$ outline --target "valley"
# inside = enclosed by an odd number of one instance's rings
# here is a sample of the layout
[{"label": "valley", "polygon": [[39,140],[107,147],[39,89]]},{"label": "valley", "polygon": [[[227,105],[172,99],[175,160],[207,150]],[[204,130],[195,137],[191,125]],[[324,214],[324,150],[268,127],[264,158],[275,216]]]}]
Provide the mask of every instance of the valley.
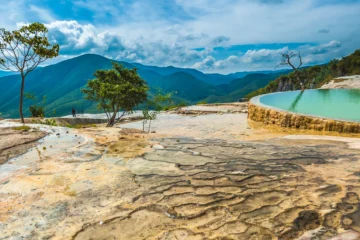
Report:
[{"label": "valley", "polygon": [[[189,105],[201,102],[213,103],[216,102],[233,102],[258,89],[265,86],[284,71],[261,73],[252,72],[241,74],[226,75],[216,74],[205,74],[197,70],[183,68],[147,66],[135,63],[120,62],[125,68],[132,68],[136,67],[140,76],[145,80],[150,88],[149,96],[153,95],[159,90],[166,92],[173,92],[175,104],[185,104]],[[46,114],[45,115],[49,117],[68,115],[73,107],[82,112],[87,112],[94,113],[99,112],[96,108],[96,104],[85,100],[84,95],[80,90],[85,87],[88,80],[93,79],[94,72],[99,69],[111,69],[111,60],[95,54],[86,54],[79,57],[64,61],[57,64],[37,69],[29,74],[25,84],[25,92],[30,93],[36,96],[36,100],[24,99],[24,111],[26,116],[29,116],[29,106],[35,104],[44,105]],[[0,96],[0,112],[2,117],[10,118],[14,118],[18,116],[17,106],[19,101],[19,89],[21,81],[19,75],[13,75],[0,78],[0,90],[2,93]],[[46,99],[45,105],[41,101],[44,95]],[[242,76],[242,78],[237,78],[237,76]]]}]

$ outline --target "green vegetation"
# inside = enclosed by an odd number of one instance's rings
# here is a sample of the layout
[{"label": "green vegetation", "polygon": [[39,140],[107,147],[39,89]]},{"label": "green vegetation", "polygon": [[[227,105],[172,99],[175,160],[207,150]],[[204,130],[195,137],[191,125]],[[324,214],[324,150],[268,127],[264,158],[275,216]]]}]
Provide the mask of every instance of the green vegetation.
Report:
[{"label": "green vegetation", "polygon": [[[132,63],[122,62],[118,62],[125,68],[129,69],[137,67],[139,76],[146,81],[149,88],[148,94],[150,99],[155,95],[159,88],[165,93],[176,92],[173,96],[173,105],[168,108],[173,108],[181,106],[195,104],[200,101],[205,101],[208,103],[236,101],[259,88],[263,87],[283,73],[282,71],[258,73],[248,73],[244,78],[242,74],[221,75],[219,74],[205,74],[193,69],[186,69],[171,67],[155,67]],[[112,69],[111,60],[101,56],[92,54],[87,54],[72,59],[66,60],[57,64],[36,69],[27,76],[26,81],[26,92],[30,92],[37,96],[47,95],[46,103],[44,106],[45,116],[62,116],[71,114],[71,109],[75,108],[77,112],[98,113],[97,103],[85,100],[81,90],[86,85],[88,80],[93,78],[93,73],[99,69]],[[18,117],[17,107],[19,101],[20,75],[13,75],[0,78],[0,84],[3,89],[7,89],[0,96],[0,110],[5,118],[13,118]],[[24,101],[24,114],[30,117],[29,107],[33,103],[30,101]],[[208,84],[215,81],[218,85]],[[142,109],[140,105],[134,109]],[[51,110],[56,109],[56,114]]]},{"label": "green vegetation", "polygon": [[46,104],[46,96],[44,95],[42,100],[41,103],[43,105],[38,106],[36,102],[37,99],[35,95],[33,94],[28,93],[24,93],[25,99],[27,99],[35,101],[35,104],[31,105],[30,104],[29,110],[31,114],[31,117],[39,117],[43,118],[45,115],[44,105]]},{"label": "green vegetation", "polygon": [[31,114],[31,117],[44,117],[44,108],[41,106],[39,106],[33,105],[29,107],[29,110]]},{"label": "green vegetation", "polygon": [[28,126],[22,125],[24,126],[19,126],[11,128],[14,130],[21,131],[29,131],[31,128]]},{"label": "green vegetation", "polygon": [[[332,60],[327,64],[318,66],[314,66],[307,68],[299,70],[299,78],[304,81],[304,85],[306,89],[317,88],[327,83],[334,78],[343,76],[360,74],[360,50],[357,50],[352,54],[339,60]],[[259,95],[278,91],[297,90],[301,89],[301,83],[293,72],[287,75],[283,75],[272,81],[265,87],[257,90],[247,95],[247,99]]]},{"label": "green vegetation", "polygon": [[[147,95],[148,87],[146,83],[138,74],[136,69],[127,69],[115,62],[113,62],[113,69],[109,70],[98,70],[94,73],[95,79],[88,81],[86,88],[82,89],[82,92],[86,95],[86,99],[92,101],[97,102],[98,109],[103,111],[107,114],[108,121],[107,127],[111,127],[123,117],[126,112],[132,112],[135,107],[147,99]],[[116,118],[117,114],[121,109],[123,112],[122,116]]]},{"label": "green vegetation", "polygon": [[51,118],[52,119],[46,119],[41,123],[43,124],[53,126],[57,126],[56,120]]},{"label": "green vegetation", "polygon": [[74,125],[68,124],[64,127],[79,129],[84,128],[94,128],[98,126],[95,124],[78,124]]},{"label": "green vegetation", "polygon": [[42,124],[52,126],[57,126],[57,123],[55,119],[49,118],[42,119],[36,118],[38,119],[32,119],[31,122],[35,124]]},{"label": "green vegetation", "polygon": [[196,104],[199,105],[207,104],[207,102],[205,101],[200,101]]},{"label": "green vegetation", "polygon": [[41,63],[48,59],[58,56],[59,50],[59,45],[57,44],[51,45],[46,37],[47,29],[42,23],[33,23],[32,24],[26,25],[17,30],[11,31],[7,31],[4,29],[0,29],[0,52],[2,56],[0,59],[0,68],[6,70],[20,73],[21,79],[19,112],[22,123],[24,123],[23,110],[23,99],[25,79],[29,73],[33,71]]},{"label": "green vegetation", "polygon": [[169,111],[170,110],[179,108],[187,106],[189,106],[189,103],[186,103],[185,101],[181,101],[177,103],[172,102],[174,103],[164,106],[163,110],[165,111]]}]

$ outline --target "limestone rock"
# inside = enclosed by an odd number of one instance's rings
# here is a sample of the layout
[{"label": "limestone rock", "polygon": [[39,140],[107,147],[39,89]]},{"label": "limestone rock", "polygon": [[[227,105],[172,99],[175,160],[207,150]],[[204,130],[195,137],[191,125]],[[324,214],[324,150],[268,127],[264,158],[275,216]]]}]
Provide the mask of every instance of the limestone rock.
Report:
[{"label": "limestone rock", "polygon": [[161,145],[157,144],[155,145],[153,145],[152,148],[156,150],[160,150],[165,149],[165,147]]}]

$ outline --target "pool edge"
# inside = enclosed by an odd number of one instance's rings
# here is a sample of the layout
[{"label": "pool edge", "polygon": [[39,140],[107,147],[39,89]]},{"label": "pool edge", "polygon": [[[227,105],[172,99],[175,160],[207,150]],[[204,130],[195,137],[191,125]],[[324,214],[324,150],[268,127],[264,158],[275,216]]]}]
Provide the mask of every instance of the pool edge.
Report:
[{"label": "pool edge", "polygon": [[248,109],[248,120],[259,122],[265,125],[276,125],[285,128],[301,129],[305,130],[326,131],[333,131],[341,133],[360,133],[360,122],[354,122],[343,120],[327,118],[316,116],[301,114],[288,111],[280,109],[270,106],[264,104],[259,101],[261,97],[269,94],[264,94],[252,98],[249,102]]}]

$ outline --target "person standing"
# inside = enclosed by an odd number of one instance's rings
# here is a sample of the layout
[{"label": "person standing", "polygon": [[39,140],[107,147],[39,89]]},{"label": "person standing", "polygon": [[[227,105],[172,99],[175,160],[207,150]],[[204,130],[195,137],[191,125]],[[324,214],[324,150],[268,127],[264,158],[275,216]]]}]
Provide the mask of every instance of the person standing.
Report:
[{"label": "person standing", "polygon": [[76,117],[76,112],[75,108],[72,108],[72,113],[73,117]]}]

